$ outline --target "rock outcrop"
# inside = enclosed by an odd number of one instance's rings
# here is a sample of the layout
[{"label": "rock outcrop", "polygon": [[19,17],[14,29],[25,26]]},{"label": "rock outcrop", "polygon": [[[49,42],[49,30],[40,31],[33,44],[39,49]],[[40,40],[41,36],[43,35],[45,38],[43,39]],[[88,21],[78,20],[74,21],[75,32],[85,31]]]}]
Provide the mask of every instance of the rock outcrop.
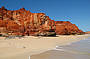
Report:
[{"label": "rock outcrop", "polygon": [[44,13],[31,13],[31,12],[26,10],[23,8],[22,8],[18,10],[13,10],[13,11],[5,9],[3,6],[1,9],[0,7],[0,36],[1,34],[4,35],[21,35],[22,36],[26,35],[30,36],[28,35],[39,36],[50,36],[58,34],[60,35],[63,34],[72,34],[83,33],[83,31],[79,30],[77,26],[76,25],[71,23],[67,21],[55,21],[50,19],[48,15],[47,17]]},{"label": "rock outcrop", "polygon": [[84,33],[89,34],[90,34],[90,31],[88,31]]},{"label": "rock outcrop", "polygon": [[51,34],[52,35],[56,35],[55,30],[55,24],[54,20],[52,20],[47,16],[43,13],[31,13],[31,12],[26,10],[23,8],[22,8],[18,10],[11,11],[6,9],[3,7],[1,8],[0,9],[0,32],[2,33],[6,33],[10,35],[29,35],[27,36],[32,35],[36,36],[34,35],[38,36],[36,35],[40,36],[38,35],[43,36],[49,36]]},{"label": "rock outcrop", "polygon": [[79,30],[79,29],[76,25],[71,23],[72,22],[66,21],[55,21],[56,29],[56,34],[59,35],[68,35],[73,34],[71,35],[78,34],[83,34],[85,33],[81,30]]}]

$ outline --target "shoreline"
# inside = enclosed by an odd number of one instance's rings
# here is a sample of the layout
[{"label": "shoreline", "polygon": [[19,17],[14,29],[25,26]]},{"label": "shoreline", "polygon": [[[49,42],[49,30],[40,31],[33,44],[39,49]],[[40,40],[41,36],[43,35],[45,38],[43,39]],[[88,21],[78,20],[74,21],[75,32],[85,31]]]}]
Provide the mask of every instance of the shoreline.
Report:
[{"label": "shoreline", "polygon": [[0,53],[3,53],[1,54],[0,55],[0,59],[5,59],[5,58],[9,59],[13,59],[11,58],[16,59],[14,58],[19,59],[17,58],[22,59],[20,58],[25,59],[26,58],[27,59],[28,57],[28,56],[41,53],[46,51],[54,49],[56,46],[61,46],[71,44],[71,43],[86,39],[86,38],[90,37],[90,35],[86,34],[87,35],[68,35],[70,36],[62,35],[56,35],[59,37],[40,37],[28,36],[30,37],[25,36],[24,38],[18,39],[20,38],[16,39],[12,39],[4,40],[6,38],[1,39],[0,37]]}]

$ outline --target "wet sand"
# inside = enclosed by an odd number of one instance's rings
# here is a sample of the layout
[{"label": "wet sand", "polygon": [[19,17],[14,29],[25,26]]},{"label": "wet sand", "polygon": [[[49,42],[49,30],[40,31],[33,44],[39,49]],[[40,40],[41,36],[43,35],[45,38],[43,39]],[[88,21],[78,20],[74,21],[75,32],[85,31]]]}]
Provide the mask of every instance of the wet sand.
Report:
[{"label": "wet sand", "polygon": [[69,52],[59,51],[55,50],[51,50],[49,51],[35,55],[33,55],[32,54],[31,59],[90,59],[90,55],[88,56],[89,55],[85,55],[73,54]]},{"label": "wet sand", "polygon": [[31,59],[90,59],[90,37],[85,40],[83,40],[76,42],[75,42],[69,45],[62,46],[58,46],[55,50],[51,50],[38,54],[33,55],[32,54]]},{"label": "wet sand", "polygon": [[23,38],[10,39],[6,39],[2,37],[0,37],[0,59],[28,59],[28,55],[29,56],[41,53],[49,50],[53,50],[53,49],[57,47],[55,46],[60,46],[67,45],[73,42],[77,42],[78,41],[83,40],[89,37],[90,35],[67,35],[69,36],[63,35],[57,35],[57,37],[38,37],[30,36],[26,36]]}]

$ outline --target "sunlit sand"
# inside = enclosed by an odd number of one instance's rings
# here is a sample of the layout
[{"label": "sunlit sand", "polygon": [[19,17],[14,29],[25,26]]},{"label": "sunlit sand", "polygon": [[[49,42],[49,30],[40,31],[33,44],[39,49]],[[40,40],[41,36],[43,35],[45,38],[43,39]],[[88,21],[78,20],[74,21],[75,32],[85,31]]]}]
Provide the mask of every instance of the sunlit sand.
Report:
[{"label": "sunlit sand", "polygon": [[90,34],[85,34],[87,35],[57,35],[57,37],[38,37],[30,36],[26,36],[23,38],[9,39],[5,39],[5,37],[0,37],[0,59],[28,59],[29,56],[32,55],[41,53],[46,51],[51,50],[58,46],[67,45],[73,43],[71,42],[75,42],[86,39],[87,38],[90,36]]}]

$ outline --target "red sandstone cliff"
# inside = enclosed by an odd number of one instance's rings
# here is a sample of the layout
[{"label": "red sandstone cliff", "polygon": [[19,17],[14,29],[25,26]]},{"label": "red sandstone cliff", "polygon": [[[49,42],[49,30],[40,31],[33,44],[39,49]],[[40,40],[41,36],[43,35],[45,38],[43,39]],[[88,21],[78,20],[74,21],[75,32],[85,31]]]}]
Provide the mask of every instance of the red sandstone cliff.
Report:
[{"label": "red sandstone cliff", "polygon": [[[11,11],[6,9],[3,7],[1,8],[0,9],[0,29],[1,33],[5,33],[13,35],[47,35],[51,33],[52,31],[52,34],[55,34],[55,24],[53,20],[52,20],[47,16],[43,13],[31,13],[31,12],[26,10],[23,8],[22,8],[18,10]],[[4,28],[5,31],[3,31]]]},{"label": "red sandstone cliff", "polygon": [[39,35],[44,36],[55,35],[55,33],[58,34],[72,34],[83,33],[83,31],[79,30],[77,26],[76,25],[71,23],[67,21],[56,21],[52,20],[47,16],[43,13],[31,13],[31,12],[26,10],[23,8],[22,8],[18,10],[13,10],[13,11],[5,9],[3,6],[1,9],[0,7],[0,34],[5,33],[3,34],[14,35]]},{"label": "red sandstone cliff", "polygon": [[56,30],[56,34],[61,35],[59,34],[64,35],[77,34],[83,34],[85,33],[81,30],[79,30],[79,29],[76,25],[71,23],[68,21],[55,21],[56,28],[55,32]]},{"label": "red sandstone cliff", "polygon": [[90,31],[88,31],[84,33],[89,34],[90,34]]}]

